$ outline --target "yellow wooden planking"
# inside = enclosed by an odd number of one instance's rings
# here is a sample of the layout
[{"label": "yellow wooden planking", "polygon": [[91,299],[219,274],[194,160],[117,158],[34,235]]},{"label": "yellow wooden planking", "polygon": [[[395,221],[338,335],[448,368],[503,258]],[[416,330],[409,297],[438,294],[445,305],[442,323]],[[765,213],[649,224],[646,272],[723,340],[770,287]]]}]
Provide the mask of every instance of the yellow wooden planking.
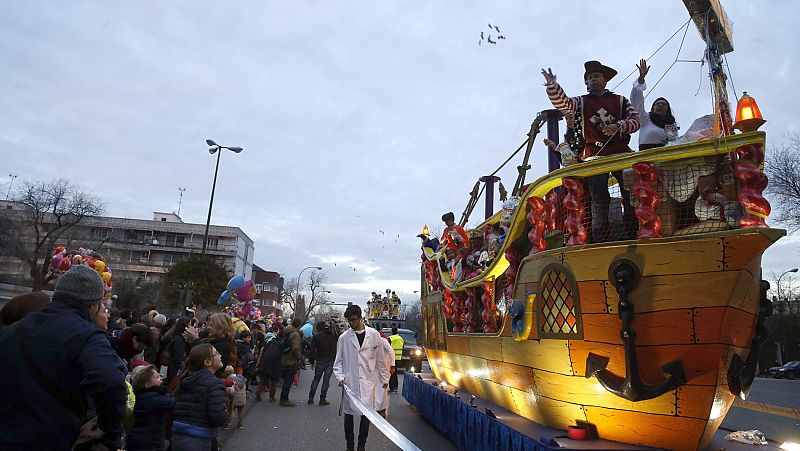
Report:
[{"label": "yellow wooden planking", "polygon": [[694,308],[694,326],[697,343],[721,343],[730,344],[737,347],[749,347],[754,333],[754,328],[757,318],[755,314],[728,307],[712,307],[708,308]]},{"label": "yellow wooden planking", "polygon": [[759,259],[763,251],[770,246],[776,237],[782,236],[779,234],[769,234],[769,236],[763,234],[754,233],[750,234],[741,234],[730,236],[723,238],[724,246],[724,270],[736,270],[748,268],[753,259]]},{"label": "yellow wooden planking", "polygon": [[[707,420],[714,402],[717,387],[711,386],[684,385],[677,388],[677,414],[682,417],[689,417]],[[726,392],[730,393],[725,386]]]},{"label": "yellow wooden planking", "polygon": [[571,365],[569,354],[568,342],[566,340],[554,339],[529,340],[517,342],[510,338],[503,337],[502,340],[502,348],[503,350],[502,361],[533,368],[548,371],[569,375],[574,374]]},{"label": "yellow wooden planking", "polygon": [[490,379],[496,383],[521,390],[533,389],[535,385],[533,371],[528,367],[505,362],[493,361],[489,361],[489,367],[491,374]]},{"label": "yellow wooden planking", "polygon": [[517,277],[517,284],[538,283],[541,274],[541,270],[548,265],[556,263],[561,263],[559,256],[535,256],[526,257],[521,263]]},{"label": "yellow wooden planking", "polygon": [[453,352],[461,354],[469,354],[470,352],[469,340],[471,339],[469,336],[463,335],[448,334],[447,339],[447,349],[449,352]]},{"label": "yellow wooden planking", "polygon": [[705,429],[706,421],[697,419],[663,415],[645,414],[607,408],[588,406],[584,408],[588,422],[594,424],[597,428],[600,438],[605,439],[645,445],[663,449],[686,450],[693,450],[698,449],[699,440]]},{"label": "yellow wooden planking", "polygon": [[[692,314],[692,309],[681,309],[637,314],[631,324],[637,334],[636,344],[640,346],[645,345],[689,344],[694,342]],[[621,344],[620,332],[621,322],[617,314],[583,314],[582,318],[584,329],[584,339],[588,341],[616,344]]]},{"label": "yellow wooden planking", "polygon": [[671,240],[642,244],[593,246],[563,251],[563,263],[570,268],[578,281],[597,280],[607,280],[609,267],[615,258],[628,258],[639,265],[643,276],[698,273],[719,271],[723,269],[723,246],[721,238]]},{"label": "yellow wooden planking", "polygon": [[760,291],[760,277],[754,277],[748,270],[736,271],[739,276],[733,289],[728,305],[744,311],[758,314]]},{"label": "yellow wooden planking", "polygon": [[472,336],[469,341],[469,352],[461,353],[492,360],[502,360],[501,345],[501,338],[494,336]]},{"label": "yellow wooden planking", "polygon": [[624,399],[606,390],[595,377],[588,379],[581,376],[567,376],[539,371],[534,371],[538,395],[574,404],[602,406],[615,409],[667,415],[675,415],[676,395],[674,389],[654,399],[635,402]]},{"label": "yellow wooden planking", "polygon": [[580,421],[586,421],[586,416],[583,407],[578,404],[574,404],[538,396],[532,391],[523,391],[511,388],[511,393],[516,406],[518,414],[535,422],[544,425],[564,430],[571,425],[575,425]]},{"label": "yellow wooden planking", "polygon": [[479,385],[484,398],[509,410],[517,413],[518,409],[515,403],[511,392],[512,388],[507,386],[501,385],[491,381],[479,378],[468,376],[464,377],[472,379],[472,383]]},{"label": "yellow wooden planking", "polygon": [[733,290],[741,276],[738,272],[724,272],[693,274],[666,275],[643,277],[636,288],[630,293],[630,300],[634,303],[636,314],[661,310],[698,307],[697,306],[726,306],[734,292]]},{"label": "yellow wooden planking", "polygon": [[580,309],[581,313],[607,313],[608,309],[605,284],[603,281],[586,281],[577,283],[580,303]]}]

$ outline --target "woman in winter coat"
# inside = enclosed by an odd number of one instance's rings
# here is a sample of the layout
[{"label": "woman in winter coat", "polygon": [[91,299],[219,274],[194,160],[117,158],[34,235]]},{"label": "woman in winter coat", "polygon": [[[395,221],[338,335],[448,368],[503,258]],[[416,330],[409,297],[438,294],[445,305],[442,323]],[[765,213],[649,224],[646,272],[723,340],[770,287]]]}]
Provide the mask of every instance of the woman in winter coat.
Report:
[{"label": "woman in winter coat", "polygon": [[223,313],[217,313],[210,316],[208,320],[208,328],[209,332],[208,341],[220,354],[222,359],[222,368],[228,365],[236,367],[237,361],[237,354],[235,340],[235,332],[231,317]]},{"label": "woman in winter coat", "polygon": [[225,388],[221,380],[213,375],[223,367],[220,353],[210,344],[203,343],[196,346],[191,350],[186,362],[186,367],[177,378],[177,386],[171,446],[173,451],[210,451],[217,435],[217,428],[224,426],[227,421],[227,413]]}]

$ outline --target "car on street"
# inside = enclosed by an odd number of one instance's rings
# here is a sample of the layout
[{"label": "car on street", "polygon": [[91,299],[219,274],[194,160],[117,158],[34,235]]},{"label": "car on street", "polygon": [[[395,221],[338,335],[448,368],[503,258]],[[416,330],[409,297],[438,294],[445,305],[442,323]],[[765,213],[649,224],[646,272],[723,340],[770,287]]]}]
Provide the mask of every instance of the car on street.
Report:
[{"label": "car on street", "polygon": [[800,376],[800,359],[795,361],[791,361],[781,366],[777,366],[770,368],[767,372],[767,376],[779,379],[785,377],[789,379],[795,379]]},{"label": "car on street", "polygon": [[[400,328],[397,333],[403,338],[404,342],[403,350],[401,360],[399,367],[413,372],[417,372],[421,371],[422,365],[422,361],[427,359],[425,351],[423,347],[418,345],[416,339],[416,333],[409,329]],[[391,328],[384,328],[379,331],[387,336],[391,335]]]}]

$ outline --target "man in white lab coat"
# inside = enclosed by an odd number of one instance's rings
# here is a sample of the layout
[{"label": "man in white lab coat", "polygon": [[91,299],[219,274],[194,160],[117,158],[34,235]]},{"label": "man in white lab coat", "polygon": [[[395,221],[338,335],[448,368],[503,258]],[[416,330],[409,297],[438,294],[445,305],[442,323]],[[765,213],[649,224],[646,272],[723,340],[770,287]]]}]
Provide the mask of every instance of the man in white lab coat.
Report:
[{"label": "man in white lab coat", "polygon": [[[346,385],[366,404],[375,410],[380,393],[388,387],[388,378],[389,372],[387,368],[383,340],[377,330],[366,327],[363,322],[361,308],[356,305],[349,305],[343,314],[351,327],[340,336],[337,345],[337,352],[333,368],[333,372],[340,385]],[[343,402],[345,436],[348,451],[354,451],[354,415],[360,415],[360,411],[345,394]],[[365,416],[361,416],[360,421],[358,439],[358,451],[364,450],[369,430],[369,421]]]}]

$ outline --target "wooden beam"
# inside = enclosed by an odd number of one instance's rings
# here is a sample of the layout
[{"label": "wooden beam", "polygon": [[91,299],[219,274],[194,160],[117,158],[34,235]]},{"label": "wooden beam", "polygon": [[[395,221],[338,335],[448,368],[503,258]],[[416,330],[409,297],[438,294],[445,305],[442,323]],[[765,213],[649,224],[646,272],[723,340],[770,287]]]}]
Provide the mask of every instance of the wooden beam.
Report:
[{"label": "wooden beam", "polygon": [[712,42],[716,44],[721,54],[729,53],[733,51],[732,27],[728,20],[727,16],[721,5],[719,0],[683,0],[683,1],[703,40],[706,40],[705,29],[706,13],[708,13],[709,33]]}]

